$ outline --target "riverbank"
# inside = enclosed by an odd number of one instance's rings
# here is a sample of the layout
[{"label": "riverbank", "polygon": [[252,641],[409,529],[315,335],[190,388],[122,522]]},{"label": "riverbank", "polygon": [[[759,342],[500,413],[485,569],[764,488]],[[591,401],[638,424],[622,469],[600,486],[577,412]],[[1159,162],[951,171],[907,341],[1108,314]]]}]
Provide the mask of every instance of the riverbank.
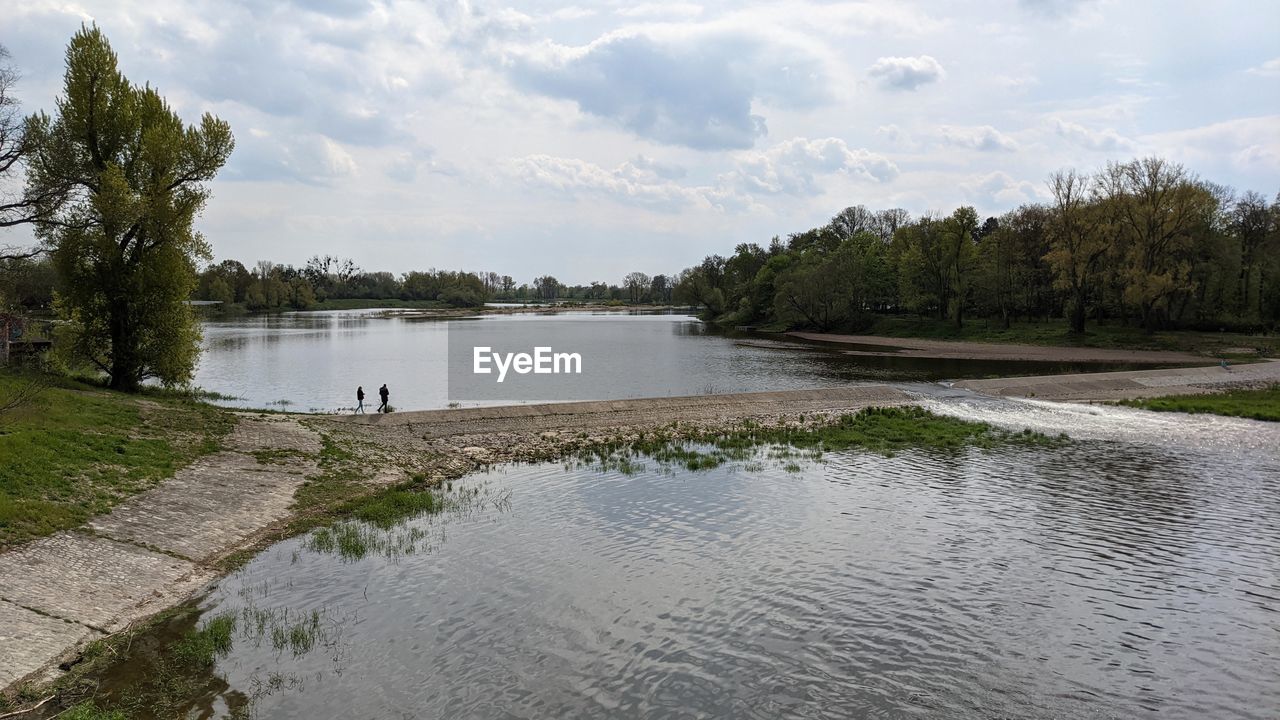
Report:
[{"label": "riverbank", "polygon": [[59,666],[70,667],[86,644],[124,630],[195,593],[255,548],[335,517],[355,499],[387,489],[434,486],[494,463],[550,459],[632,442],[660,431],[672,440],[731,429],[746,420],[773,425],[811,423],[868,407],[910,404],[909,395],[881,385],[834,391],[805,391],[702,398],[682,398],[573,404],[573,409],[553,405],[437,411],[435,415],[404,413],[356,418],[225,412],[236,420],[221,449],[179,470],[170,480],[131,497],[79,527],[37,539],[0,554],[0,687],[9,688],[25,678],[36,687],[59,676]]},{"label": "riverbank", "polygon": [[[1201,357],[1225,357],[1236,360],[1280,356],[1280,334],[1253,334],[1227,331],[1177,330],[1146,331],[1134,325],[1112,321],[1103,324],[1088,322],[1085,333],[1073,333],[1064,320],[1028,321],[1013,322],[1007,327],[997,321],[982,319],[972,320],[957,328],[954,322],[913,316],[879,316],[860,333],[843,333],[854,336],[869,336],[897,341],[928,341],[1045,347],[1080,348],[1182,352]],[[763,328],[759,330],[785,331],[785,328]]]},{"label": "riverbank", "polygon": [[1069,375],[966,380],[955,383],[955,387],[963,388],[987,395],[1009,397],[1024,397],[1067,402],[1106,402],[1175,395],[1184,395],[1223,392],[1238,388],[1254,388],[1280,382],[1280,360],[1269,360],[1244,365],[1195,367]]},{"label": "riverbank", "polygon": [[790,332],[788,336],[808,341],[844,347],[843,353],[854,356],[905,357],[940,359],[1003,361],[1031,361],[1073,363],[1181,364],[1204,363],[1205,357],[1197,353],[1169,350],[1140,350],[1098,347],[1001,343],[951,340],[937,340],[916,338],[803,332]]},{"label": "riverbank", "polygon": [[[881,384],[832,389],[460,409],[354,416],[307,416],[218,410],[235,423],[217,449],[178,471],[172,478],[115,505],[111,512],[0,554],[0,686],[27,697],[77,662],[84,645],[134,626],[163,609],[179,603],[266,544],[359,511],[361,498],[407,499],[413,491],[440,486],[487,465],[580,457],[608,459],[616,448],[646,447],[683,438],[705,439],[750,428],[812,428],[869,407],[912,405],[916,400],[905,391]],[[1280,375],[1280,361],[1224,370],[1218,367],[1021,379],[971,389],[996,395],[1025,394],[1051,398],[1050,386],[1088,386],[1097,399],[1120,399],[1135,391],[1157,394],[1216,389]],[[921,428],[913,421],[890,417],[892,433],[876,440],[881,448],[908,441]],[[944,442],[968,442],[972,436],[959,432]],[[12,687],[25,678],[25,691]]]}]

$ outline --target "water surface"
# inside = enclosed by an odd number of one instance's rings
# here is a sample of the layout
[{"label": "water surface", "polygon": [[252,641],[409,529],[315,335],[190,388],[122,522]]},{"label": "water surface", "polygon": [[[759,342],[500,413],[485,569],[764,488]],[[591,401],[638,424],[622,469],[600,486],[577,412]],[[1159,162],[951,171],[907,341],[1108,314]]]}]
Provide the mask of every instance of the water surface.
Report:
[{"label": "water surface", "polygon": [[[223,709],[253,696],[260,717],[979,718],[1275,718],[1280,697],[1280,426],[1243,420],[1154,414],[1113,407],[1087,415],[1073,406],[943,398],[931,400],[934,409],[1052,431],[1083,426],[1082,440],[1067,447],[879,455],[830,453],[821,462],[769,456],[696,474],[649,463],[635,475],[550,464],[505,467],[469,478],[462,484],[486,489],[471,511],[418,519],[387,532],[392,553],[354,557],[318,550],[306,536],[274,545],[202,600],[206,615],[256,608],[276,615],[323,616],[322,640],[303,652],[242,636],[215,668],[226,688],[201,702]],[[1108,425],[1125,428],[1116,441],[1087,439]]]},{"label": "water surface", "polygon": [[607,370],[587,378],[573,378],[575,399],[615,399],[826,387],[853,384],[1126,369],[1125,365],[954,360],[895,357],[853,357],[840,352],[844,348],[827,343],[809,343],[773,336],[716,332],[692,316],[671,313],[559,312],[487,315],[467,320],[442,320],[364,310],[261,315],[204,323],[204,351],[196,372],[195,385],[235,398],[225,403],[247,407],[274,407],[300,411],[331,411],[353,407],[356,386],[363,386],[368,396],[376,399],[376,389],[385,382],[391,391],[391,404],[399,410],[443,408],[450,402],[447,372],[447,346],[450,324],[463,323],[509,338],[513,346],[530,349],[540,345],[581,353],[586,364]]}]

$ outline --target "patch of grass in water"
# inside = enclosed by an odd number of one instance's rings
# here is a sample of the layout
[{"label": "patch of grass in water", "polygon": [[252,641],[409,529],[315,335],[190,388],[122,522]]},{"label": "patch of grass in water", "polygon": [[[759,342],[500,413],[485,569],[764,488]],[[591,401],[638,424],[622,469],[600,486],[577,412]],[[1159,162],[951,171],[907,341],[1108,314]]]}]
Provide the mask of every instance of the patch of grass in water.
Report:
[{"label": "patch of grass in water", "polygon": [[222,613],[212,617],[198,630],[189,634],[175,645],[174,654],[180,661],[195,667],[203,667],[212,666],[216,660],[230,652],[236,627],[236,615],[229,613]]},{"label": "patch of grass in water", "polygon": [[1280,382],[1263,388],[1234,390],[1222,393],[1195,395],[1182,395],[1119,401],[1120,405],[1156,411],[1192,413],[1206,413],[1280,423]]},{"label": "patch of grass in water", "polygon": [[579,462],[593,465],[604,471],[628,472],[643,468],[643,459],[653,459],[666,469],[681,468],[691,471],[709,470],[731,462],[746,462],[750,468],[763,469],[762,458],[776,462],[789,472],[795,472],[800,460],[819,462],[826,452],[858,449],[890,455],[902,450],[953,451],[971,447],[990,449],[1006,445],[1058,446],[1068,442],[1066,436],[1052,437],[1029,430],[1018,432],[1004,430],[987,424],[936,415],[918,407],[869,408],[824,423],[796,426],[768,426],[748,420],[732,430],[677,437],[673,434],[643,434],[631,443],[619,442],[592,447],[576,455]]}]

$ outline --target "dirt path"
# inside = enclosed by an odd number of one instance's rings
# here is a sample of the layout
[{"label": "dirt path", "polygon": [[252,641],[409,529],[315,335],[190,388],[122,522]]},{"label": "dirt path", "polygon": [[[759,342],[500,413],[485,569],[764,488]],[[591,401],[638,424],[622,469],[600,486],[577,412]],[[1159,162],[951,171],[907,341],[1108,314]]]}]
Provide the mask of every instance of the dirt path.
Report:
[{"label": "dirt path", "polygon": [[864,346],[843,351],[850,355],[998,361],[1021,360],[1075,363],[1100,362],[1169,364],[1205,362],[1205,356],[1176,351],[1129,350],[1125,349],[1009,344],[885,337],[868,335],[849,335],[803,332],[791,332],[789,336],[807,340],[840,345]]}]

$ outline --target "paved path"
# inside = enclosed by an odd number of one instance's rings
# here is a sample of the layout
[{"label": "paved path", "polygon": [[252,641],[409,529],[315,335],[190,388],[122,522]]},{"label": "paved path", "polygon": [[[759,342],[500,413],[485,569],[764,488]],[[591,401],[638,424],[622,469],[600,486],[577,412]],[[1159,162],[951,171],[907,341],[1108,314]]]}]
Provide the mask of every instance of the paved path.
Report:
[{"label": "paved path", "polygon": [[[131,498],[81,528],[37,540],[0,555],[0,689],[39,670],[48,670],[81,644],[125,628],[131,623],[180,602],[217,576],[210,563],[250,542],[254,535],[287,515],[295,491],[307,474],[315,472],[313,461],[300,455],[313,455],[320,450],[319,437],[290,418],[242,417],[227,441],[228,450],[201,458],[159,486]],[[263,450],[292,451],[287,464],[260,461],[252,454]]]},{"label": "paved path", "polygon": [[990,395],[1027,397],[1063,401],[1102,401],[1128,399],[1175,394],[1194,394],[1228,389],[1232,386],[1280,383],[1280,359],[1249,364],[1231,366],[1225,369],[1217,366],[1068,375],[970,380],[958,382],[954,385]]}]

